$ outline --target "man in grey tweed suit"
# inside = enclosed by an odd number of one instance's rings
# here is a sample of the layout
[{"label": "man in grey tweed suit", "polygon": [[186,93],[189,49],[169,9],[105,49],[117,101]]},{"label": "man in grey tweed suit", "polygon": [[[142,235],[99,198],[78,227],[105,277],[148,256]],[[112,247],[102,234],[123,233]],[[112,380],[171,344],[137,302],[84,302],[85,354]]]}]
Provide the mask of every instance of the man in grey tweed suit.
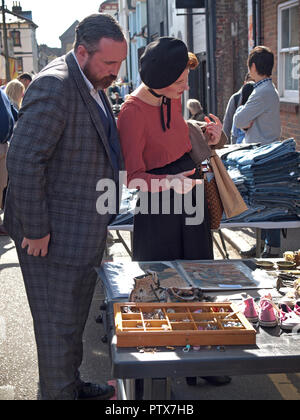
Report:
[{"label": "man in grey tweed suit", "polygon": [[110,15],[96,14],[85,18],[77,27],[74,50],[49,64],[35,79],[27,90],[16,128],[11,143],[7,161],[9,180],[5,216],[5,225],[10,235],[15,241],[33,319],[38,352],[41,398],[49,400],[98,399],[110,398],[114,392],[111,386],[85,383],[80,379],[79,370],[82,359],[82,337],[96,282],[95,266],[101,263],[107,235],[107,227],[113,216],[109,214],[99,215],[96,209],[96,203],[101,193],[95,190],[99,180],[106,179],[118,181],[119,172],[123,167],[115,122],[104,91],[116,78],[122,62],[127,56],[127,44],[122,31],[117,22]]}]

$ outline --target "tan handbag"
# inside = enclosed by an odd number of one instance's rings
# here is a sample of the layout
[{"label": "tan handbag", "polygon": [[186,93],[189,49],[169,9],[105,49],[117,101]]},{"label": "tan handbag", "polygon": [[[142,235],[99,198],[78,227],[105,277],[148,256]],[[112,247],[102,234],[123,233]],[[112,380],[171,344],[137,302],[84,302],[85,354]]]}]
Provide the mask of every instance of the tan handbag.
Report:
[{"label": "tan handbag", "polygon": [[227,140],[226,136],[223,132],[219,144],[211,148],[209,147],[203,131],[204,125],[198,122],[188,120],[187,122],[189,129],[190,138],[192,146],[192,150],[190,155],[199,169],[201,168],[201,163],[206,159],[210,158],[210,166],[211,170],[214,174],[214,179],[209,182],[204,175],[206,197],[211,220],[211,229],[217,229],[219,228],[223,212],[224,211],[227,218],[231,218],[240,214],[247,210],[248,208],[238,190],[229,175],[224,165],[214,149],[223,147]]},{"label": "tan handbag", "polygon": [[231,218],[239,215],[249,209],[248,208],[243,199],[241,195],[228,173],[222,161],[214,150],[210,159],[210,164],[214,174],[217,186],[224,210],[225,214],[227,218]]}]

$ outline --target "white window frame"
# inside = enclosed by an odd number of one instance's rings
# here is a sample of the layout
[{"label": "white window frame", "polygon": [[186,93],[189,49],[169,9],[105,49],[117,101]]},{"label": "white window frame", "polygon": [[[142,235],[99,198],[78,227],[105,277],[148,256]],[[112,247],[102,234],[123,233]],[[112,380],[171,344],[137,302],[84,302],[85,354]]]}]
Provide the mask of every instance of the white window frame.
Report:
[{"label": "white window frame", "polygon": [[[291,0],[284,3],[278,4],[278,88],[281,101],[285,102],[299,103],[299,90],[288,90],[284,89],[285,79],[285,69],[283,55],[287,53],[297,52],[300,57],[300,50],[299,46],[290,48],[282,48],[281,46],[282,38],[281,40],[282,30],[282,11],[298,5],[300,8],[299,0]],[[298,87],[300,84],[300,79],[299,81]]]}]

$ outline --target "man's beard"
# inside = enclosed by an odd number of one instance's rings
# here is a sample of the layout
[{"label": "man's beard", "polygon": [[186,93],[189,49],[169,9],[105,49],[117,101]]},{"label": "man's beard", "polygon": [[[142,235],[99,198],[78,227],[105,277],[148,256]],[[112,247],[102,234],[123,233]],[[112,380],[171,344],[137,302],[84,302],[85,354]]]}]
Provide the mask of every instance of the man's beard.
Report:
[{"label": "man's beard", "polygon": [[96,90],[103,90],[108,88],[117,78],[117,76],[113,75],[107,76],[103,78],[99,79],[95,79],[92,75],[91,73],[88,65],[86,65],[84,69],[83,67],[83,72],[87,78],[92,84]]}]

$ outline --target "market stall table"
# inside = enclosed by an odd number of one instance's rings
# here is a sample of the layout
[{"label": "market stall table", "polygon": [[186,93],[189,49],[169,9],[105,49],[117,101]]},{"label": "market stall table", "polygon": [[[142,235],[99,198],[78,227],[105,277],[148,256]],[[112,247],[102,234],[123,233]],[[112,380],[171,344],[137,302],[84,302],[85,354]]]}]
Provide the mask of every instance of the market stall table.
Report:
[{"label": "market stall table", "polygon": [[[115,334],[115,326],[113,306],[114,302],[128,302],[126,298],[115,298],[111,295],[106,286],[110,279],[103,279],[103,271],[99,271],[100,278],[102,279],[106,296],[106,308],[104,320],[110,349],[113,377],[117,379],[119,396],[122,399],[131,399],[141,398],[150,400],[171,398],[171,378],[202,376],[215,376],[224,375],[235,376],[244,375],[290,373],[300,372],[300,334],[294,333],[283,333],[279,326],[274,328],[265,328],[257,327],[256,345],[238,346],[217,346],[209,347],[205,346],[196,351],[191,348],[189,352],[183,352],[183,347],[170,348],[158,347],[152,349],[124,348],[117,347],[117,338]],[[219,301],[229,296],[232,302],[241,300],[241,291],[223,291],[209,293],[210,296],[218,297]],[[260,296],[263,292],[258,289],[247,290],[247,293],[255,298]],[[229,264],[232,262],[220,261],[220,264]],[[249,261],[248,267],[253,266],[253,261]]]}]

